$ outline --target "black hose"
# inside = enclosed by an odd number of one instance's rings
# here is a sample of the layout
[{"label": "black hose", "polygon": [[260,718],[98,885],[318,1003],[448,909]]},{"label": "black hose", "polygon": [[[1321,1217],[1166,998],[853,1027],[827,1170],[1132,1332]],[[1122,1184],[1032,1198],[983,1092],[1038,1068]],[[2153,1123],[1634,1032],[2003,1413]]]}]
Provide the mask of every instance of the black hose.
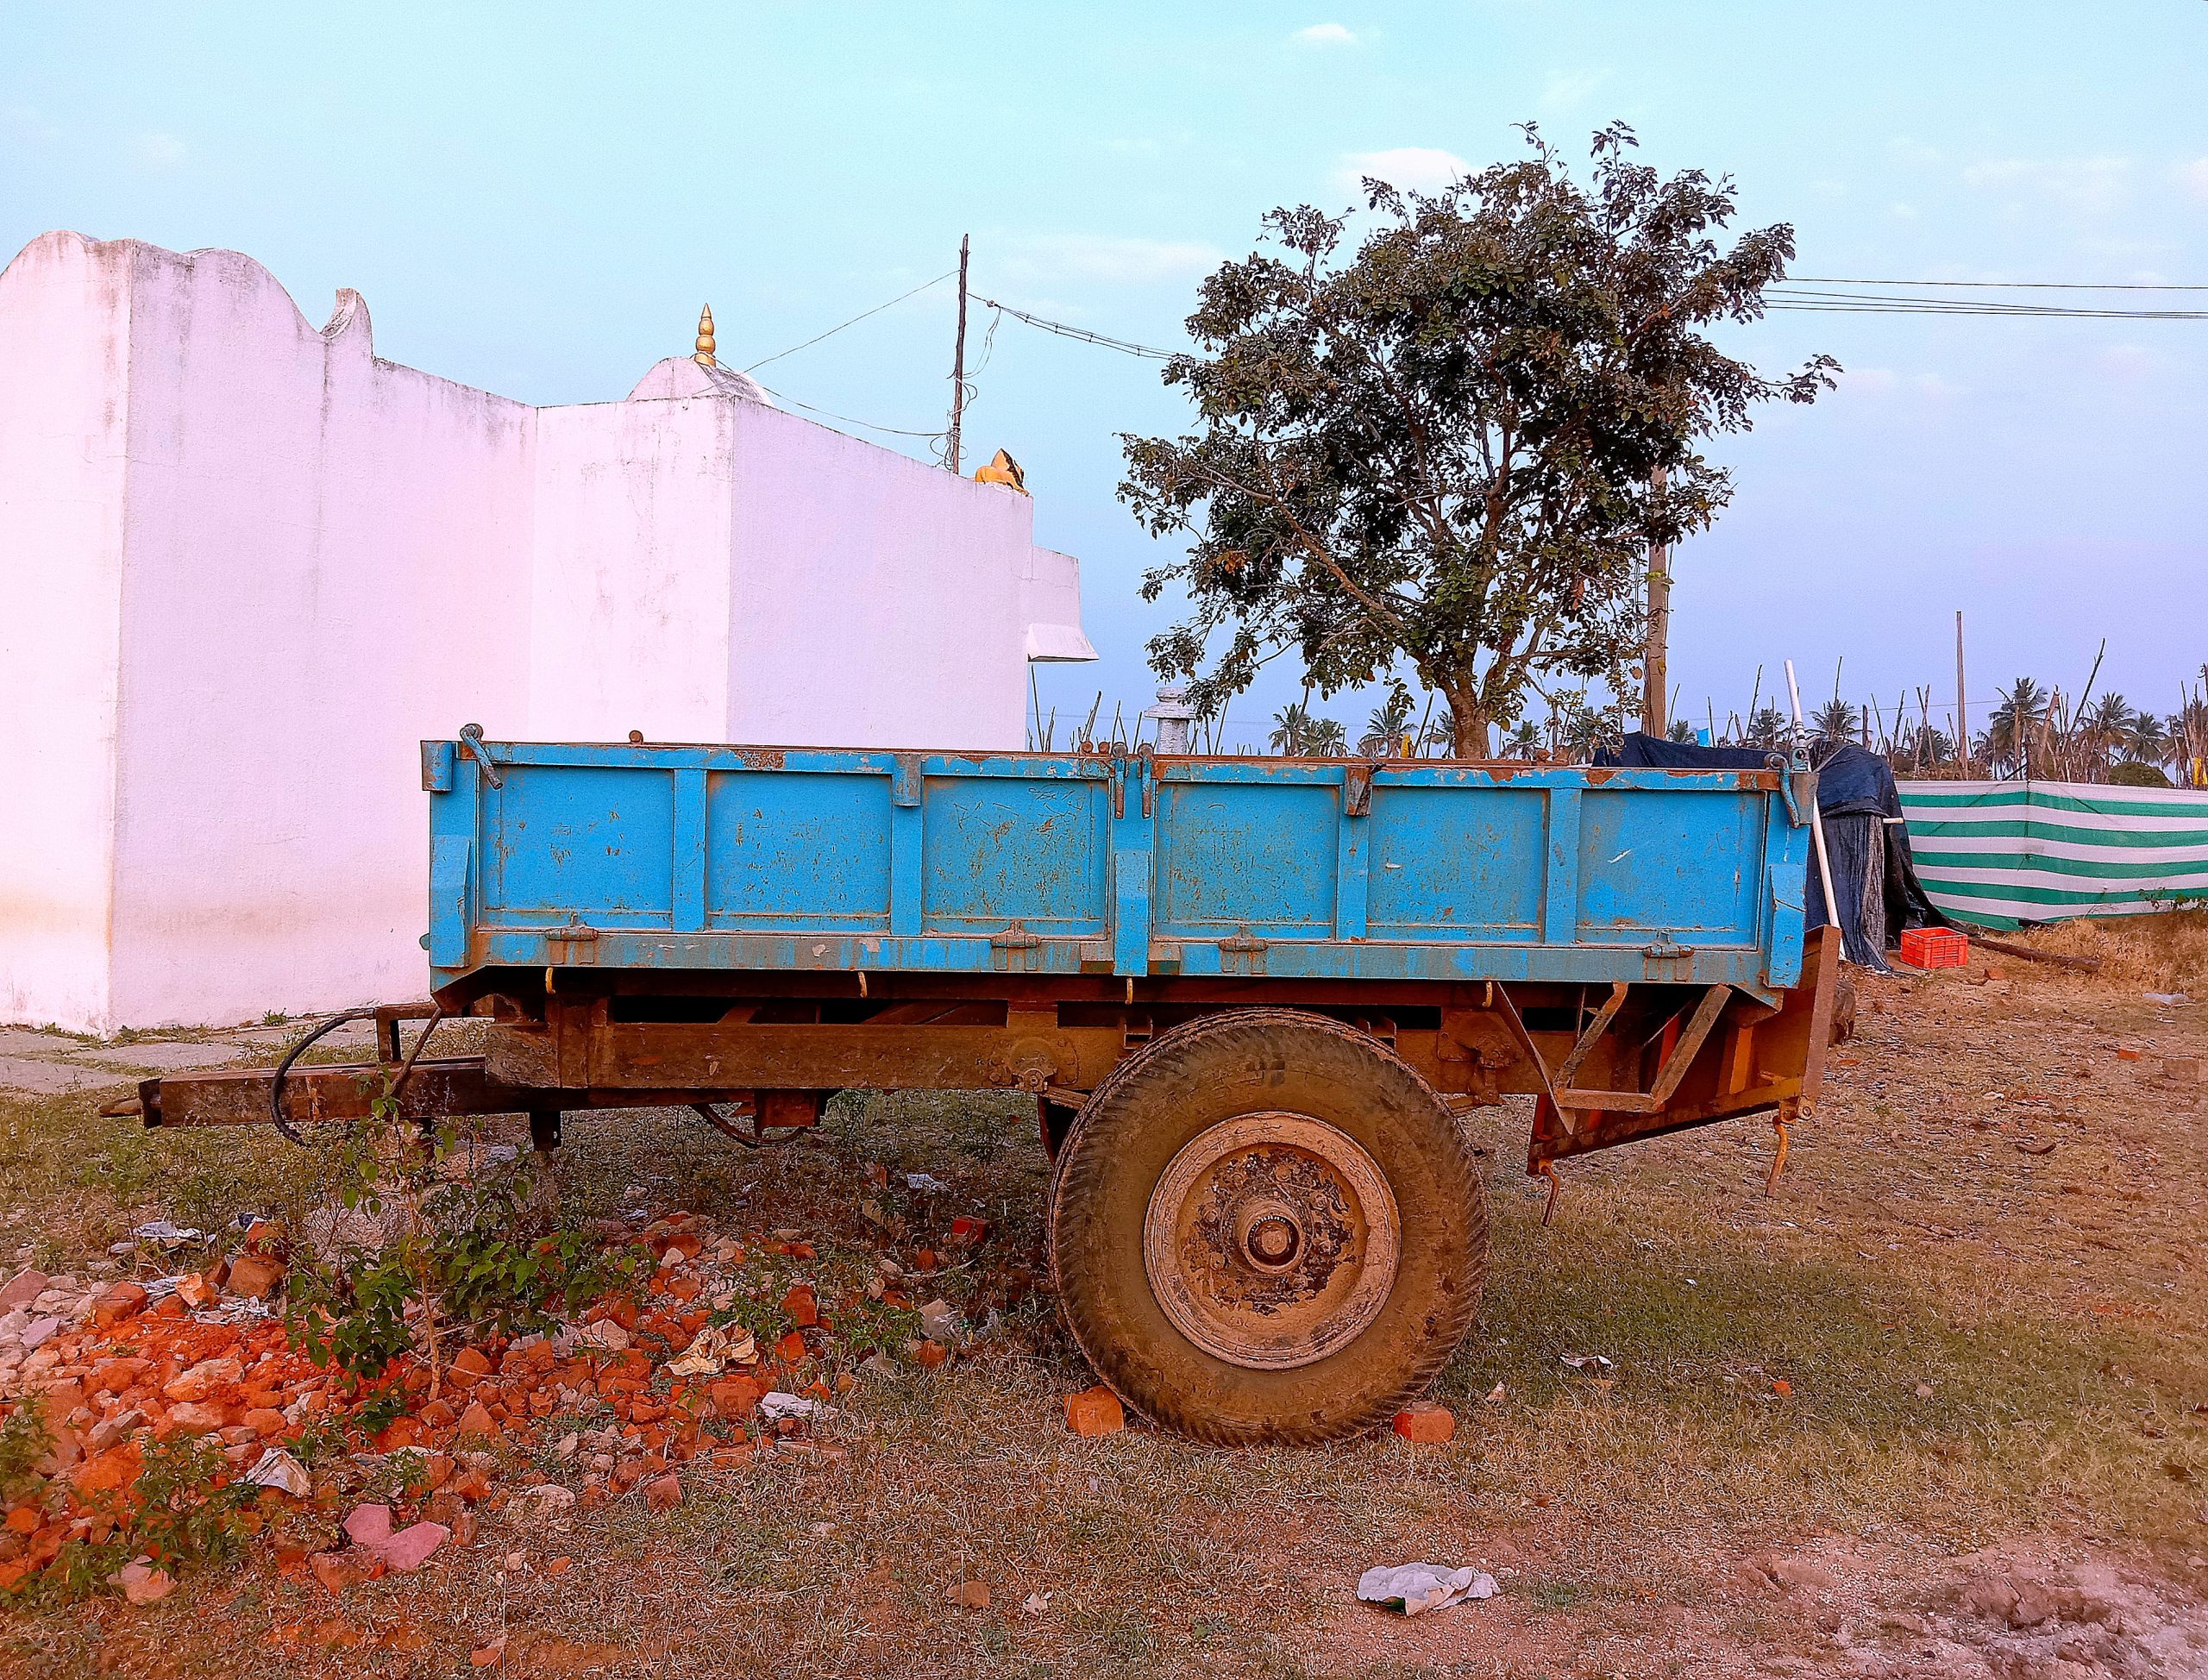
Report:
[{"label": "black hose", "polygon": [[[283,1112],[283,1081],[301,1052],[324,1033],[351,1020],[367,1020],[376,1012],[373,1006],[367,1009],[347,1009],[342,1016],[332,1016],[283,1054],[283,1061],[276,1064],[276,1076],[269,1083],[269,1119],[276,1122],[276,1130],[301,1148],[307,1148],[307,1139],[298,1134]],[[418,1044],[414,1053],[420,1053]]]}]

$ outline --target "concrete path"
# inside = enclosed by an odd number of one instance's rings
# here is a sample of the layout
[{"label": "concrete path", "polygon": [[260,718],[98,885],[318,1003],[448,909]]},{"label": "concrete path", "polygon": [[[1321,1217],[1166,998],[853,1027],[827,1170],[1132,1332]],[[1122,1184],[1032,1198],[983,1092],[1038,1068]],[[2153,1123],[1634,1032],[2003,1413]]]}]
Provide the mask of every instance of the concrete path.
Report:
[{"label": "concrete path", "polygon": [[[121,1041],[103,1041],[22,1026],[0,1026],[0,1096],[38,1098],[130,1086],[152,1075],[273,1060],[315,1024],[313,1017],[278,1024],[254,1024],[229,1029],[193,1029],[155,1035],[129,1035]],[[317,1050],[373,1049],[373,1023],[348,1023],[317,1041]]]}]

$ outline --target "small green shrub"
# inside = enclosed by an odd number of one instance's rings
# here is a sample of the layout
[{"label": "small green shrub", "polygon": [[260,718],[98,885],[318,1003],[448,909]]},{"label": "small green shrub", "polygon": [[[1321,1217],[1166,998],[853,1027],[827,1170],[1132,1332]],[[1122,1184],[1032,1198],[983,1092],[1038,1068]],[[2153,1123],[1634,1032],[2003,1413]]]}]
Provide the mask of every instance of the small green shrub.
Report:
[{"label": "small green shrub", "polygon": [[314,1360],[372,1381],[403,1353],[415,1352],[437,1374],[449,1345],[456,1339],[537,1329],[635,1276],[646,1253],[633,1248],[609,1249],[591,1232],[560,1220],[540,1195],[536,1167],[526,1154],[467,1173],[456,1172],[462,1140],[448,1128],[428,1138],[393,1118],[388,1094],[340,1147],[336,1174],[337,1205],[377,1220],[386,1233],[380,1246],[330,1243],[324,1252],[295,1258],[288,1288],[287,1328]]}]

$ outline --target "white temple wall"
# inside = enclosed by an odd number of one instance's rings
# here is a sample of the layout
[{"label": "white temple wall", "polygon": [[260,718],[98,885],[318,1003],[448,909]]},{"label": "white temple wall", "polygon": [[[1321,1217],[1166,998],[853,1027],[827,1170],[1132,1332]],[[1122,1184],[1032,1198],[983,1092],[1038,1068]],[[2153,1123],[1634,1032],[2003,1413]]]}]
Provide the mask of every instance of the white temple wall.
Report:
[{"label": "white temple wall", "polygon": [[529,692],[530,734],[551,740],[622,740],[634,729],[653,741],[724,741],[731,680],[728,640],[737,404],[722,398],[580,404],[539,411],[536,476],[536,519],[530,629],[535,655]]},{"label": "white temple wall", "polygon": [[124,465],[128,451],[129,266],[115,248],[51,235],[27,248],[0,279],[0,1020],[51,1020],[81,1025],[110,1019],[108,962],[116,781],[116,671],[124,551]]},{"label": "white temple wall", "polygon": [[670,358],[624,402],[540,410],[375,358],[366,306],[350,291],[319,332],[260,264],[230,252],[177,253],[64,233],[41,236],[0,274],[0,1019],[88,1030],[234,1021],[420,994],[426,844],[417,743],[477,721],[493,737],[648,739],[1016,749],[1023,743],[1027,657],[1094,657],[1080,632],[1076,562],[1032,549],[1031,503],[1012,490],[961,480],[744,398],[741,377]]}]

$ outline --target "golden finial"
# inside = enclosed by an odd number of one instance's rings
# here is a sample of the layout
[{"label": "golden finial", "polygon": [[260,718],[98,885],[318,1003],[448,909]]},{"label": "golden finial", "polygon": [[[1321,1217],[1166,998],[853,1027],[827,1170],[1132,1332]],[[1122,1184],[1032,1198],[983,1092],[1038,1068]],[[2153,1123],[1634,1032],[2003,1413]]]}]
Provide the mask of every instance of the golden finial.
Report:
[{"label": "golden finial", "polygon": [[716,367],[714,325],[710,306],[706,305],[701,310],[696,338],[694,359],[699,365],[708,367]]}]

